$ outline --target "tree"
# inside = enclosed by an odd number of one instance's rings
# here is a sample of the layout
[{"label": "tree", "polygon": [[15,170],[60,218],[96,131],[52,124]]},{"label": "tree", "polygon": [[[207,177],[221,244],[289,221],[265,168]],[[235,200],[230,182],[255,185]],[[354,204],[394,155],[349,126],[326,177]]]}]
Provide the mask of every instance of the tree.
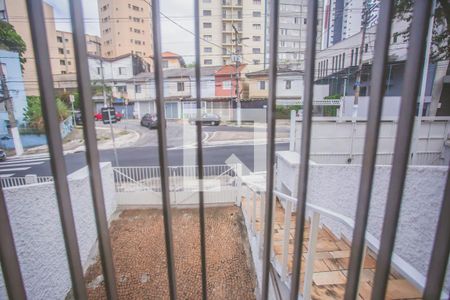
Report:
[{"label": "tree", "polygon": [[25,57],[23,56],[26,50],[26,45],[21,36],[17,33],[12,25],[4,21],[0,21],[0,48],[10,51],[17,52],[19,55],[22,70],[23,72],[23,65],[26,61]]},{"label": "tree", "polygon": [[[40,130],[44,130],[44,123],[42,111],[41,106],[41,101],[39,96],[27,96],[27,107],[25,108],[24,117],[30,127],[35,128]],[[58,115],[59,120],[62,121],[66,119],[69,115],[69,110],[67,106],[61,99],[57,98],[56,103]]]},{"label": "tree", "polygon": [[[435,15],[433,27],[432,46],[431,57],[432,61],[441,61],[450,59],[450,2],[447,0],[436,0]],[[395,18],[398,20],[402,20],[410,23],[412,16],[414,0],[396,0],[395,13]],[[410,31],[409,26],[405,31],[400,33],[405,37],[409,39]]]},{"label": "tree", "polygon": [[[434,12],[434,21],[432,33],[432,45],[431,49],[430,60],[434,62],[449,60],[450,58],[450,4],[449,0],[436,0],[436,6]],[[405,21],[411,23],[414,0],[396,0],[396,5],[395,7],[396,11],[395,15],[396,19]],[[441,106],[436,110],[436,115],[450,115],[450,84],[443,83],[439,101]],[[410,30],[409,25],[407,29],[401,33],[404,37],[409,38]],[[446,76],[450,76],[450,63],[447,62]],[[418,1],[433,1],[431,0],[415,0]]]}]

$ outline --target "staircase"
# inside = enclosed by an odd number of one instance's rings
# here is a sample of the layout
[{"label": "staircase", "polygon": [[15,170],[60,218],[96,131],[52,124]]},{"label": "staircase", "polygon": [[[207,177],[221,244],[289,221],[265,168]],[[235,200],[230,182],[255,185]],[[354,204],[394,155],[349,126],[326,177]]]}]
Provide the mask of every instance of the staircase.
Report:
[{"label": "staircase", "polygon": [[[313,267],[311,299],[340,299],[344,298],[350,254],[350,245],[346,239],[337,237],[322,224],[319,228]],[[275,263],[274,267],[288,283],[292,270],[294,246],[295,224],[295,213],[285,216],[285,210],[278,199],[274,205],[273,242],[273,254]],[[386,299],[420,299],[423,295],[416,287],[394,270],[391,270],[387,288]],[[242,209],[246,218],[246,224],[254,230],[256,236],[262,236],[263,224],[261,217],[263,210],[261,198],[254,194],[248,194],[242,198]],[[360,276],[359,299],[367,300],[371,299],[371,294],[376,265],[376,255],[369,250],[365,253],[364,265]],[[303,286],[311,227],[309,219],[305,225],[301,271],[300,290],[303,295]],[[284,258],[283,251],[285,247],[285,224],[289,224],[288,246],[287,251],[288,255]]]}]

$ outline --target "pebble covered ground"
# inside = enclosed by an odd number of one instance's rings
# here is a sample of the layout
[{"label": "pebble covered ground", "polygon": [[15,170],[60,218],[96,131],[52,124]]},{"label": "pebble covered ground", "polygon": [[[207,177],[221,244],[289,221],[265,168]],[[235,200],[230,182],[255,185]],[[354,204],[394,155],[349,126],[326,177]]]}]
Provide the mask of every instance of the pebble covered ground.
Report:
[{"label": "pebble covered ground", "polygon": [[[120,299],[169,299],[162,211],[153,209],[144,210],[129,210],[123,211],[118,219],[112,222],[110,228],[117,282],[117,288]],[[255,293],[256,279],[249,250],[243,218],[239,208],[235,207],[205,208],[207,275],[208,299],[255,299]],[[201,282],[198,209],[173,209],[172,216],[175,262],[177,281],[177,294],[179,299],[201,299]],[[97,256],[96,262],[88,268],[85,278],[90,299],[106,299],[100,261]]]}]

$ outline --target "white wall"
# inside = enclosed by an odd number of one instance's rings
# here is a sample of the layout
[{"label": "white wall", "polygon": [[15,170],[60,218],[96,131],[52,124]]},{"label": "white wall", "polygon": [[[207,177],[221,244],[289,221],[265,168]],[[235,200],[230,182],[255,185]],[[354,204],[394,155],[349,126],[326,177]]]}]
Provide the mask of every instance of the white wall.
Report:
[{"label": "white wall", "polygon": [[[442,201],[447,174],[447,167],[429,166],[409,166],[407,175],[394,252],[409,263],[425,277],[430,258],[438,217]],[[361,169],[361,165],[323,165],[311,164],[309,170],[308,192],[307,201],[332,211],[354,219],[356,208]],[[368,226],[368,232],[379,238],[383,222],[387,192],[389,183],[391,166],[377,166],[373,186]],[[297,177],[291,174],[298,174],[298,165],[293,164],[277,158],[277,172],[276,185],[277,189],[285,193],[289,191],[281,189],[282,184],[291,191],[296,191]],[[338,236],[342,234],[351,239],[351,230],[332,220],[323,217],[322,221]],[[446,286],[450,289],[450,267],[447,268]]]},{"label": "white wall", "polygon": [[[130,56],[125,57],[125,58],[113,61],[105,60],[104,58],[103,62],[104,74],[105,80],[123,80],[128,79],[133,77],[133,72],[132,57]],[[101,69],[100,69],[100,75],[97,68],[100,68],[101,63],[99,59],[93,58],[88,58],[89,70],[91,80],[101,80]],[[119,74],[119,68],[123,68],[122,74]]]},{"label": "white wall", "polygon": [[[349,154],[351,151],[352,136],[354,133],[353,146],[353,153],[358,156],[354,162],[360,161],[363,151],[366,128],[367,122],[363,121],[356,122],[355,132],[353,123],[349,121],[345,122],[337,122],[336,119],[326,118],[314,118],[312,128],[311,150],[312,160],[318,163],[346,163],[347,156],[342,156],[342,161],[326,161],[321,159],[318,154],[330,153],[337,154]],[[449,118],[444,118],[438,121],[430,121],[430,118],[424,118],[420,128],[419,141],[417,151],[424,152],[441,152],[443,148],[444,142],[450,132]],[[379,138],[378,153],[392,153],[394,149],[394,144],[396,135],[397,125],[396,121],[383,121],[381,124]],[[301,132],[302,122],[297,122],[296,131],[295,151],[299,152],[301,140]],[[386,161],[379,161],[379,163],[390,164],[390,160]],[[441,164],[443,161],[437,160],[432,164]]]},{"label": "white wall", "polygon": [[[64,299],[71,286],[71,283],[64,244],[55,191],[53,183],[44,183],[3,189],[9,214],[27,295],[29,299]],[[70,192],[82,262],[85,270],[88,266],[88,257],[97,239],[91,192],[87,167],[73,173],[68,176]],[[110,163],[102,163],[101,168],[107,217],[110,218],[116,209],[114,181],[112,168]],[[6,299],[6,290],[3,282],[0,278],[0,299]]]}]

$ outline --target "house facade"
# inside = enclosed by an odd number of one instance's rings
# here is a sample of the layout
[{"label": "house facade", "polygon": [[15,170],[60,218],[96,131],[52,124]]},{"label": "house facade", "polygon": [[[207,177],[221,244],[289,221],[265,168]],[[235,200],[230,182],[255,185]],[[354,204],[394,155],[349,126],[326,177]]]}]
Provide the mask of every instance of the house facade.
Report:
[{"label": "house facade", "polygon": [[[6,80],[6,84],[13,104],[14,114],[16,120],[19,125],[24,122],[24,111],[26,107],[26,97],[24,84],[19,57],[18,53],[0,49],[0,66],[2,69]],[[9,122],[8,113],[5,107],[5,101],[0,104],[0,135],[8,135],[8,127]],[[3,97],[3,90],[1,90],[1,94]]]}]

